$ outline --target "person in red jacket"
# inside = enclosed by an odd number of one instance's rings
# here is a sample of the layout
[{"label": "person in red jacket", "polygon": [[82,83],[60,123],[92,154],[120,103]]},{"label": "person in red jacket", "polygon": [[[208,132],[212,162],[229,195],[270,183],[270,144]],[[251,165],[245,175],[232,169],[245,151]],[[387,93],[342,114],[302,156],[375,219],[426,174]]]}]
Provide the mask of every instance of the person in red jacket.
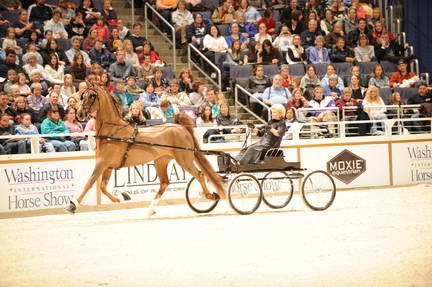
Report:
[{"label": "person in red jacket", "polygon": [[272,14],[272,12],[271,8],[267,8],[264,13],[264,17],[262,17],[257,23],[258,28],[260,24],[263,23],[265,24],[267,28],[266,32],[271,35],[274,35],[276,31],[276,21]]},{"label": "person in red jacket", "polygon": [[[399,71],[395,72],[391,75],[390,82],[390,86],[393,87],[397,87],[402,85],[402,87],[413,87],[418,80],[416,73],[408,71],[408,66],[406,61],[402,59],[400,61],[399,59],[398,67]],[[409,81],[407,82],[403,83],[405,82],[403,81]]]},{"label": "person in red jacket", "polygon": [[143,46],[143,51],[138,56],[140,64],[143,64],[144,62],[144,55],[150,55],[150,61],[152,65],[157,66],[162,66],[164,65],[164,61],[162,59],[156,52],[151,49],[151,46],[149,42],[145,42]]}]

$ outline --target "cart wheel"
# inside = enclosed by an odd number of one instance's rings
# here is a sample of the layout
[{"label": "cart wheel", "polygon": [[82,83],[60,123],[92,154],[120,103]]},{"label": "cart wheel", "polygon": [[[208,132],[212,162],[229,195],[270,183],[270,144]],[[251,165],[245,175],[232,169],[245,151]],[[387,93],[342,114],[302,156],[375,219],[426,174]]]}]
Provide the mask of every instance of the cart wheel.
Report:
[{"label": "cart wheel", "polygon": [[306,205],[313,210],[321,211],[326,209],[331,206],[335,198],[336,192],[336,187],[333,178],[326,172],[321,170],[317,170],[308,174],[304,179],[302,185],[301,192],[302,190],[302,197]]},{"label": "cart wheel", "polygon": [[262,198],[262,191],[261,186],[258,180],[253,175],[249,174],[240,174],[234,178],[231,182],[229,186],[228,197],[230,206],[239,214],[244,215],[252,214],[259,206],[261,202]]},{"label": "cart wheel", "polygon": [[186,193],[186,200],[189,207],[197,213],[207,213],[213,210],[218,204],[219,200],[211,200],[206,198],[203,190],[199,182],[193,177],[189,182],[187,186]]},{"label": "cart wheel", "polygon": [[282,208],[288,205],[288,204],[292,198],[294,189],[293,182],[289,177],[287,173],[282,171],[278,171],[274,172],[268,172],[262,179],[261,183],[263,194],[263,200],[267,206],[271,208],[278,209]]}]

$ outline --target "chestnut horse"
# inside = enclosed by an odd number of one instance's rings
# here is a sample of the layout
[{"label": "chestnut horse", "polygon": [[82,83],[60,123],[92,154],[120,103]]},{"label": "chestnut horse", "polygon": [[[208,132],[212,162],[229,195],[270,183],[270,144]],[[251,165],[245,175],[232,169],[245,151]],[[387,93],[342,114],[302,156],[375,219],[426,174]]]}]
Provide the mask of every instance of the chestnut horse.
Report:
[{"label": "chestnut horse", "polygon": [[[80,195],[64,209],[70,213],[74,213],[78,204],[80,204],[88,191],[101,175],[101,181],[100,186],[101,192],[114,202],[119,202],[120,200],[107,191],[107,185],[114,168],[133,166],[143,164],[154,161],[156,171],[160,181],[160,187],[148,210],[148,217],[155,213],[154,208],[169,185],[169,181],[167,173],[167,165],[173,159],[200,182],[206,197],[210,199],[226,198],[222,184],[225,180],[215,172],[202,152],[196,151],[200,147],[194,135],[194,122],[186,113],[180,113],[176,115],[176,124],[166,124],[144,128],[139,131],[122,119],[118,101],[104,88],[87,83],[88,88],[80,95],[81,105],[77,113],[82,116],[92,112],[96,112],[96,163],[93,172]],[[206,185],[206,180],[215,187],[217,194],[211,193]],[[145,144],[131,143],[135,141],[159,145],[155,146]],[[130,199],[128,195],[123,195],[124,199]],[[159,146],[161,145],[172,146],[173,148]]]}]

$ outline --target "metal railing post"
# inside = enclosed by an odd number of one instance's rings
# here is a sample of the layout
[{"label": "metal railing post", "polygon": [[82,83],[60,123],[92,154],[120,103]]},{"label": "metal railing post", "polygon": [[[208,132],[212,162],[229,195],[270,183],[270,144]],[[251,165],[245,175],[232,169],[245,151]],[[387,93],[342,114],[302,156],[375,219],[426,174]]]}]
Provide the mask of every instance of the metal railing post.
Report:
[{"label": "metal railing post", "polygon": [[144,8],[144,16],[146,21],[144,22],[145,30],[145,38],[148,39],[148,14],[147,5],[145,5]]},{"label": "metal railing post", "polygon": [[131,17],[132,21],[132,25],[136,24],[135,23],[135,11],[134,0],[132,0],[131,3],[131,12],[132,10],[131,14],[132,13]]},{"label": "metal railing post", "polygon": [[234,92],[235,102],[234,100],[235,110],[235,116],[238,120],[238,103],[237,105],[238,99],[238,89],[236,85],[235,87]]},{"label": "metal railing post", "polygon": [[191,44],[189,44],[190,49],[197,53],[199,56],[213,68],[218,76],[218,82],[215,82],[214,79],[209,76],[199,65],[192,61],[190,52],[188,55],[188,59],[190,65],[191,64],[205,76],[211,82],[216,86],[217,86],[220,93],[222,90],[221,81],[221,77],[222,73],[221,70],[200,51],[194,46]]}]

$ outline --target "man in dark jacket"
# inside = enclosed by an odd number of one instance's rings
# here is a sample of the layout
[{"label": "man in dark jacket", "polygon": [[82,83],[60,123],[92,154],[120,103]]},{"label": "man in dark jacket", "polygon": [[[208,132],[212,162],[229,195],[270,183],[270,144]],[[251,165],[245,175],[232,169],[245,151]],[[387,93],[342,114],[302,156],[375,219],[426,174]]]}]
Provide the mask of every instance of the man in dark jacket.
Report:
[{"label": "man in dark jacket", "polygon": [[29,21],[30,23],[34,23],[34,28],[37,29],[41,29],[43,26],[45,21],[47,21],[51,19],[53,14],[52,10],[49,6],[45,5],[45,0],[36,0],[36,4],[30,11]]},{"label": "man in dark jacket", "polygon": [[410,105],[414,105],[426,103],[432,103],[432,87],[427,87],[427,85],[423,83],[418,86],[418,94],[416,94],[410,97],[407,102]]},{"label": "man in dark jacket", "polygon": [[375,50],[375,55],[378,61],[382,61],[384,60],[392,62],[398,64],[399,60],[405,59],[407,63],[410,59],[403,57],[405,49],[409,46],[407,42],[404,47],[402,46],[394,40],[390,40],[388,33],[383,33],[376,43],[374,48]]},{"label": "man in dark jacket", "polygon": [[21,66],[17,65],[16,62],[16,57],[17,55],[15,51],[11,50],[7,50],[6,54],[6,58],[4,63],[0,64],[0,77],[7,78],[7,74],[9,70],[14,70],[18,73],[24,73],[24,71]]},{"label": "man in dark jacket", "polygon": [[103,46],[103,40],[97,38],[94,48],[89,52],[89,56],[93,63],[101,65],[104,69],[108,69],[111,64],[115,61],[114,55],[105,48]]},{"label": "man in dark jacket", "polygon": [[358,24],[358,28],[355,29],[348,33],[347,46],[354,48],[358,45],[358,42],[361,34],[362,35],[363,34],[367,36],[369,40],[369,42],[372,42],[372,34],[371,29],[368,25],[365,19],[360,19]]},{"label": "man in dark jacket", "polygon": [[315,38],[320,35],[325,36],[324,32],[318,29],[318,23],[316,20],[312,19],[308,21],[308,29],[305,31],[301,33],[301,37],[303,46],[305,49],[311,47],[315,46]]},{"label": "man in dark jacket", "polygon": [[345,47],[345,42],[344,38],[341,37],[337,39],[336,46],[335,48],[331,49],[330,58],[332,63],[348,62],[352,63],[355,62],[355,57],[353,51]]}]

